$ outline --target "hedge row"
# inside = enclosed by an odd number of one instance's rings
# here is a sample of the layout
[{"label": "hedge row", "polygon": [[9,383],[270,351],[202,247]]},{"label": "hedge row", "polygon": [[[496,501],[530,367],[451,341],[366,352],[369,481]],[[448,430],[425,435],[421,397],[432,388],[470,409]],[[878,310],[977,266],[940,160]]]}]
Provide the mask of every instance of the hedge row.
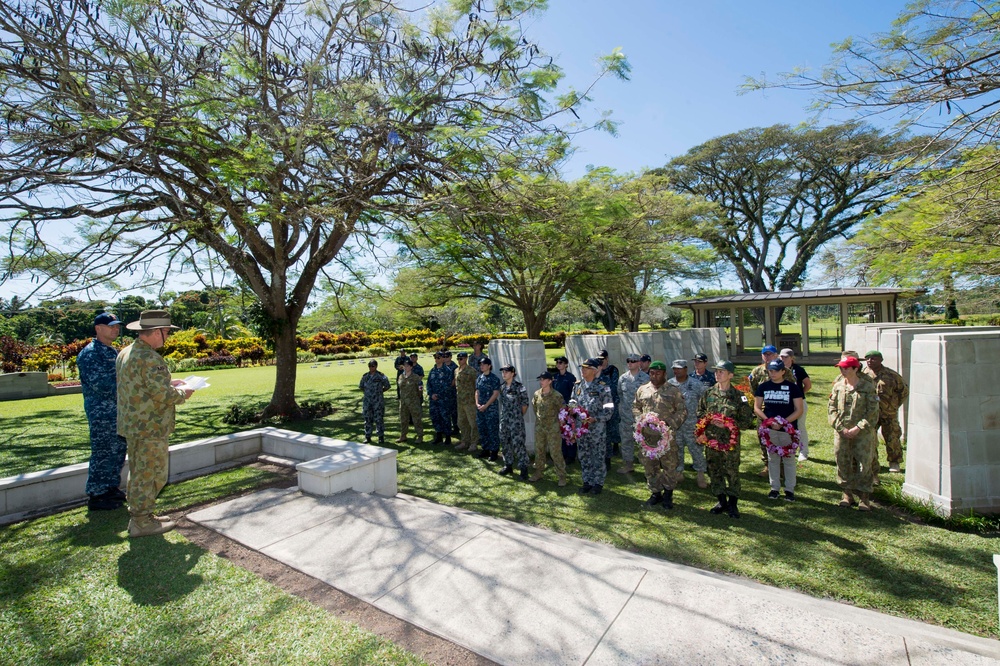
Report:
[{"label": "hedge row", "polygon": [[[408,350],[412,349],[427,350],[446,348],[469,347],[476,342],[486,344],[492,339],[527,339],[525,334],[502,334],[494,336],[489,334],[457,335],[447,335],[426,329],[407,329],[397,332],[377,330],[370,333],[361,331],[351,331],[340,333],[321,332],[307,338],[298,336],[298,348],[318,355],[344,354],[366,352],[373,356],[382,356],[401,349]],[[566,332],[543,332],[540,337],[542,341],[557,347],[565,346]]]}]

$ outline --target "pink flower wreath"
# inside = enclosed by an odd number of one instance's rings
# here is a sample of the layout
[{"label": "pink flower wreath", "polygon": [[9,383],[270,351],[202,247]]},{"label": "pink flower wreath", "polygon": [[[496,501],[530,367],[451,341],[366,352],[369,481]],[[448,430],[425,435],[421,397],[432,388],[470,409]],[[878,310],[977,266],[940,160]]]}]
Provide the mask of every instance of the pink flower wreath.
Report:
[{"label": "pink flower wreath", "polygon": [[589,432],[589,424],[586,422],[590,414],[584,409],[575,405],[562,408],[559,413],[560,430],[563,438],[570,444],[575,444],[578,440]]},{"label": "pink flower wreath", "polygon": [[[794,455],[801,447],[801,438],[798,430],[793,427],[789,421],[782,417],[776,416],[765,420],[761,423],[758,429],[758,433],[767,451],[778,454],[782,457]],[[770,427],[773,424],[778,424],[782,430],[791,436],[791,443],[787,446],[782,447],[772,443],[770,434],[772,430]]]},{"label": "pink flower wreath", "polygon": [[[665,422],[658,417],[653,411],[642,416],[636,424],[633,437],[640,447],[643,454],[650,459],[654,460],[669,451],[673,436],[672,432]],[[661,437],[655,446],[649,446],[643,433],[646,428],[660,433]]]}]

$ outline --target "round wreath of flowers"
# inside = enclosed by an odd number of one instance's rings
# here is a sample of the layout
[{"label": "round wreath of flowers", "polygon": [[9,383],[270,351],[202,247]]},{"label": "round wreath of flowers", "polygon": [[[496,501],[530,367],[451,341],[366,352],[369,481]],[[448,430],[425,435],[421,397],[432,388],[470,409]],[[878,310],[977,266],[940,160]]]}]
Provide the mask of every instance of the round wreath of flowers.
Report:
[{"label": "round wreath of flowers", "polygon": [[[768,452],[776,453],[783,457],[794,455],[801,448],[801,443],[799,431],[793,427],[789,421],[782,417],[776,416],[765,420],[761,423],[758,429],[758,433]],[[771,442],[771,424],[778,424],[782,430],[791,436],[791,443],[784,447],[776,445]]]},{"label": "round wreath of flowers", "polygon": [[[694,433],[697,442],[717,451],[726,452],[735,449],[739,441],[739,429],[733,418],[717,413],[707,415],[698,421],[695,427]],[[728,440],[711,439],[704,433],[709,425],[726,430],[729,435]]]},{"label": "round wreath of flowers", "polygon": [[[643,454],[652,460],[658,458],[669,450],[673,439],[673,433],[664,421],[659,418],[654,412],[648,412],[637,421],[633,437],[640,447]],[[660,433],[660,438],[655,446],[649,446],[643,433],[646,428]]]},{"label": "round wreath of flowers", "polygon": [[575,405],[562,408],[559,413],[560,430],[562,436],[568,443],[573,444],[579,439],[589,432],[589,424],[586,422],[590,414],[584,409]]}]

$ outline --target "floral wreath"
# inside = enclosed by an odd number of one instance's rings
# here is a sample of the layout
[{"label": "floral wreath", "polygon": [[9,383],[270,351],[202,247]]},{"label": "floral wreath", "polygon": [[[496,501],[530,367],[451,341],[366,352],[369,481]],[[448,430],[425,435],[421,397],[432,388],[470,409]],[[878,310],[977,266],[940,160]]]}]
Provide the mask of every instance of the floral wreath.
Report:
[{"label": "floral wreath", "polygon": [[[801,447],[801,441],[799,431],[793,427],[789,421],[782,417],[776,416],[764,420],[760,425],[758,430],[761,440],[768,452],[776,453],[783,457],[794,455]],[[771,443],[771,424],[778,424],[782,430],[791,436],[791,443],[787,446],[782,447]]]},{"label": "floral wreath", "polygon": [[586,410],[578,406],[573,405],[561,409],[558,415],[559,419],[562,438],[571,444],[575,444],[578,440],[589,432],[589,424],[587,421],[589,414]]},{"label": "floral wreath", "polygon": [[[672,432],[665,422],[658,417],[653,411],[642,416],[636,424],[633,437],[640,446],[642,453],[650,459],[654,460],[669,451],[673,437]],[[660,433],[660,439],[655,446],[649,446],[643,433],[646,428]]]},{"label": "floral wreath", "polygon": [[747,399],[751,407],[754,403],[754,394],[750,386],[749,382],[745,382],[732,387],[741,392]]},{"label": "floral wreath", "polygon": [[[694,432],[697,442],[717,451],[724,452],[734,450],[740,441],[739,429],[733,418],[717,413],[708,414],[697,422]],[[727,430],[729,435],[727,442],[708,438],[705,432],[708,425]]]}]

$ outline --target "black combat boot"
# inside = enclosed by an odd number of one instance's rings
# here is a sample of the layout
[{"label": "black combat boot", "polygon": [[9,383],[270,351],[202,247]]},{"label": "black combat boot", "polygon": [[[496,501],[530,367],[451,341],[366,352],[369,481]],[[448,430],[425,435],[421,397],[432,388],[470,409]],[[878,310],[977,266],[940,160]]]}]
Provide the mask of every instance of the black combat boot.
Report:
[{"label": "black combat boot", "polygon": [[490,457],[490,452],[483,448],[477,456],[477,458],[482,459],[486,459]]},{"label": "black combat boot", "polygon": [[488,457],[491,462],[496,462],[499,458],[499,452],[495,450],[490,452]]},{"label": "black combat boot", "polygon": [[662,492],[653,493],[649,498],[644,504],[644,508],[652,508],[659,504],[663,501],[663,497]]},{"label": "black combat boot", "polygon": [[674,509],[673,496],[673,490],[665,490],[663,496],[663,500],[662,505],[665,509],[670,510]]},{"label": "black combat boot", "polygon": [[718,502],[714,507],[709,510],[711,514],[718,515],[722,513],[727,510],[729,505],[728,498],[726,494],[721,494],[717,496]]},{"label": "black combat boot", "polygon": [[442,439],[442,434],[439,432],[435,432],[435,437],[432,443],[432,445],[437,445],[441,443]]},{"label": "black combat boot", "polygon": [[526,466],[522,466],[521,468],[520,466],[520,479],[524,481],[528,481],[529,477],[528,473],[528,469]]},{"label": "black combat boot", "polygon": [[511,465],[507,465],[497,472],[501,475],[508,475],[513,473],[513,466]]},{"label": "black combat boot", "polygon": [[733,519],[740,518],[740,513],[737,506],[738,498],[734,497],[729,497],[728,511],[728,515]]},{"label": "black combat boot", "polygon": [[611,457],[607,457],[604,459],[604,463],[606,472],[610,471],[611,461]]},{"label": "black combat boot", "polygon": [[578,489],[578,493],[586,495],[587,494],[589,494],[592,489],[592,487],[589,483],[585,483]]},{"label": "black combat boot", "polygon": [[590,491],[590,494],[594,496],[601,494],[601,493],[603,489],[603,485],[599,484],[593,485]]},{"label": "black combat boot", "polygon": [[447,446],[452,446],[452,443],[451,434],[446,434],[444,438],[444,444]]}]

